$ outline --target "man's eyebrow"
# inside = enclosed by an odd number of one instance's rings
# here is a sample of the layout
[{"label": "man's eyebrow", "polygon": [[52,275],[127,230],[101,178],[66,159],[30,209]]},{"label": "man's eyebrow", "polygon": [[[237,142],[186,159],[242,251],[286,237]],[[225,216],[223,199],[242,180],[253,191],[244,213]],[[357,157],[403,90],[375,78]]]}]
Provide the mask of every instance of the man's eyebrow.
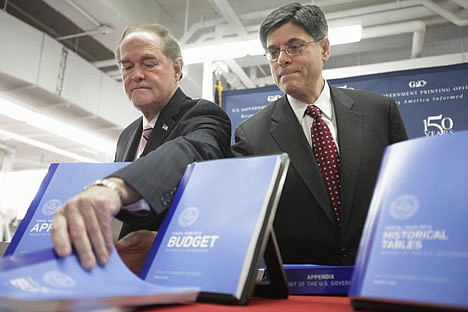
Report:
[{"label": "man's eyebrow", "polygon": [[[304,41],[304,39],[302,38],[292,37],[294,38],[290,38],[286,43],[286,44],[290,44],[291,42],[298,41]],[[275,45],[271,45],[266,48],[268,49],[273,48],[277,48],[279,47]]]},{"label": "man's eyebrow", "polygon": [[[153,54],[146,54],[142,56],[141,59],[143,61],[157,59],[157,56]],[[123,58],[125,59],[122,59],[118,62],[121,64],[126,63],[131,61],[127,58]]]},{"label": "man's eyebrow", "polygon": [[153,54],[144,54],[141,59],[144,61],[147,60],[157,59],[157,56]]}]

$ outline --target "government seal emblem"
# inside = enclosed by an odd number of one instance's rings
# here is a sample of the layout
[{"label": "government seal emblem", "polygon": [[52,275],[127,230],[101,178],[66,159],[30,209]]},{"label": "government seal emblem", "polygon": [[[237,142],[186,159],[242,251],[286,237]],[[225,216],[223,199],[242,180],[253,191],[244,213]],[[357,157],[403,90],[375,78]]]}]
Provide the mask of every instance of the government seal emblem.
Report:
[{"label": "government seal emblem", "polygon": [[187,227],[195,223],[199,217],[200,213],[199,209],[196,207],[188,207],[181,213],[178,219],[178,222],[181,227]]},{"label": "government seal emblem", "polygon": [[70,276],[64,273],[57,271],[48,271],[50,272],[46,272],[43,276],[43,279],[44,283],[56,288],[71,288],[75,286],[76,285],[76,281]]},{"label": "government seal emblem", "polygon": [[420,204],[419,199],[415,196],[410,194],[406,194],[398,197],[391,203],[389,211],[392,217],[399,220],[404,220],[408,219],[417,213],[419,209]]},{"label": "government seal emblem", "polygon": [[63,204],[61,200],[57,199],[53,199],[48,201],[43,205],[42,210],[42,214],[47,216],[52,215],[54,215],[58,208],[60,208]]}]

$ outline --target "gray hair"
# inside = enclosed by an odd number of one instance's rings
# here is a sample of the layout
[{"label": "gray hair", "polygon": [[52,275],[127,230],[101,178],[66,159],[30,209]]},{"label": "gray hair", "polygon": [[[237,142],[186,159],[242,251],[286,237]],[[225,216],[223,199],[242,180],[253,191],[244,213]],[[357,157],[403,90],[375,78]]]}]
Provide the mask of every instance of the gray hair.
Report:
[{"label": "gray hair", "polygon": [[266,43],[268,34],[274,30],[289,22],[292,22],[303,27],[305,31],[311,35],[316,41],[319,41],[328,35],[328,25],[323,11],[318,7],[314,5],[303,5],[299,3],[289,3],[273,11],[265,17],[260,27],[259,35],[262,45],[266,50]]},{"label": "gray hair", "polygon": [[179,44],[176,38],[170,34],[168,29],[164,26],[160,24],[135,24],[129,26],[124,30],[118,43],[115,52],[115,60],[120,64],[120,48],[121,44],[125,37],[132,33],[142,31],[153,33],[157,35],[161,38],[162,42],[162,50],[165,55],[173,62],[178,58],[182,58],[181,49]]}]

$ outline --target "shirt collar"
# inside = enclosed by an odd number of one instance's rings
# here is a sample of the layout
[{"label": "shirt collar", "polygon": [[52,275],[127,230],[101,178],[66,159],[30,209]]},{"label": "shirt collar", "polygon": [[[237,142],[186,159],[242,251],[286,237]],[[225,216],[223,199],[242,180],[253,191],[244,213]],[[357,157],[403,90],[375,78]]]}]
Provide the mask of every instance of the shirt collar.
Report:
[{"label": "shirt collar", "polygon": [[298,100],[287,94],[288,101],[296,116],[299,121],[300,122],[304,116],[307,106],[312,104],[316,106],[320,109],[322,113],[327,119],[332,120],[333,114],[331,95],[329,86],[326,80],[324,80],[324,87],[321,93],[315,102],[316,103],[305,103]]},{"label": "shirt collar", "polygon": [[152,127],[150,128],[154,128],[156,122],[158,118],[159,114],[158,114],[150,121],[148,121],[143,115],[143,125],[142,123],[143,131],[145,127],[149,125],[150,126]]}]

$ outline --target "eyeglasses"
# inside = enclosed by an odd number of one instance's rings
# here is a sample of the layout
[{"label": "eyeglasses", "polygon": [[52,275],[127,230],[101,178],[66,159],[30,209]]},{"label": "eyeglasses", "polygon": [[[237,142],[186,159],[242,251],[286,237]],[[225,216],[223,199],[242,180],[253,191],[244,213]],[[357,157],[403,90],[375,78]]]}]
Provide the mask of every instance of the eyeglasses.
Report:
[{"label": "eyeglasses", "polygon": [[272,48],[268,48],[265,54],[263,55],[271,62],[276,61],[279,57],[281,52],[283,51],[289,56],[296,56],[302,53],[305,47],[309,44],[313,42],[315,42],[315,40],[305,42],[301,41],[297,42],[294,42],[287,44],[285,49],[281,49],[273,47]]}]

